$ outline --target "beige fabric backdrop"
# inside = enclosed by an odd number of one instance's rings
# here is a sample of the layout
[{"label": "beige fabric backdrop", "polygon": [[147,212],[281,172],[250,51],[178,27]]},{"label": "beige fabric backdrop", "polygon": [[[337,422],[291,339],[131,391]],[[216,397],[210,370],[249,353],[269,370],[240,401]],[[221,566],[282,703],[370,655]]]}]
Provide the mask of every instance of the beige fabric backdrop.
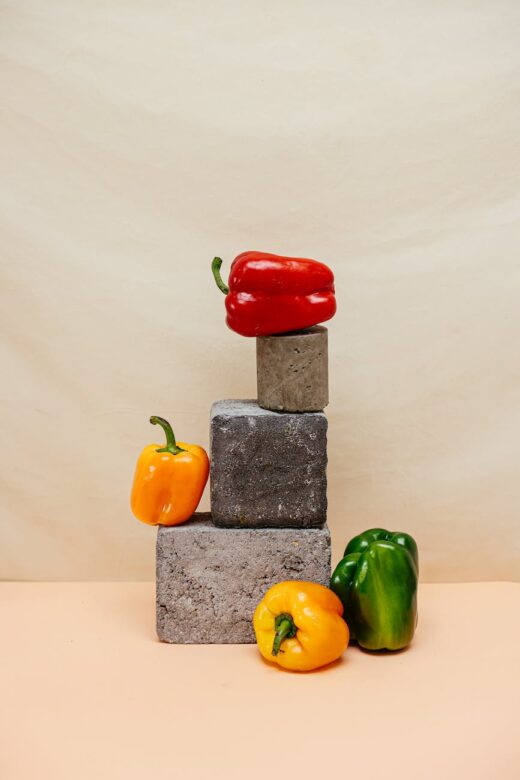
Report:
[{"label": "beige fabric backdrop", "polygon": [[248,248],[315,257],[330,263],[336,273],[339,310],[331,324],[330,517],[336,559],[349,536],[374,523],[416,534],[422,554],[424,580],[520,579],[519,147],[519,3],[471,0],[379,2],[140,2],[108,0],[30,0],[0,5],[2,316],[0,577],[20,579],[133,579],[153,577],[155,532],[130,517],[128,495],[136,455],[157,433],[147,422],[150,412],[171,417],[179,437],[208,446],[208,410],[213,399],[255,395],[254,343],[225,330],[222,299],[210,276],[209,262],[215,253],[227,259]]}]

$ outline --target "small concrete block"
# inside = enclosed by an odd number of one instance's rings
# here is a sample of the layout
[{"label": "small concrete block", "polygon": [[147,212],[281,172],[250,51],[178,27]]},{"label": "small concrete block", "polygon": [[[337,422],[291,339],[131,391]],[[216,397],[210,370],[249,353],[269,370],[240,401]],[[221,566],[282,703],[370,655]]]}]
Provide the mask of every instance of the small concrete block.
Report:
[{"label": "small concrete block", "polygon": [[316,529],[231,529],[215,527],[208,516],[196,514],[192,520],[175,527],[159,527],[157,536],[156,583],[157,634],[162,641],[181,644],[242,643],[255,643],[252,621],[254,610],[266,591],[275,583],[286,580],[306,580],[328,585],[331,573],[330,560],[330,535],[327,527]]},{"label": "small concrete block", "polygon": [[267,411],[251,400],[225,400],[214,403],[211,410],[210,435],[211,461],[211,510],[214,524],[227,527],[320,527],[325,523],[327,507],[327,480],[326,476],[327,454],[327,418],[322,412],[297,414]]},{"label": "small concrete block", "polygon": [[257,382],[258,402],[260,406],[270,410],[295,412],[322,411],[329,402],[328,391],[328,330],[322,326],[316,326],[304,331],[257,338]]}]

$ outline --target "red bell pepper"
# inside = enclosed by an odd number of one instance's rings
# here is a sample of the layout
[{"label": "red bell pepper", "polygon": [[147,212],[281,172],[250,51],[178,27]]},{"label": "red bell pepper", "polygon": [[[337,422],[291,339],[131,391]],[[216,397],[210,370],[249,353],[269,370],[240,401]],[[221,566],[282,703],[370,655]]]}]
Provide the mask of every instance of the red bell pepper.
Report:
[{"label": "red bell pepper", "polygon": [[227,325],[242,336],[264,336],[304,329],[333,318],[336,311],[333,273],[325,264],[311,259],[284,257],[266,253],[249,251],[238,255],[232,263],[229,278],[229,286],[224,283],[220,275],[222,260],[216,256],[211,264],[217,286],[226,294]]}]

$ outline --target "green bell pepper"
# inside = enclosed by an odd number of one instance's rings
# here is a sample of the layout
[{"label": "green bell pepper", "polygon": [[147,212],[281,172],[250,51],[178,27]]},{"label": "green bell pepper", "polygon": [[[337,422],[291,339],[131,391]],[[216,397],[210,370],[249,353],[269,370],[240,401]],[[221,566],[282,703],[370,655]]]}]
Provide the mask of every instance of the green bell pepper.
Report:
[{"label": "green bell pepper", "polygon": [[409,534],[376,528],[366,531],[353,538],[346,547],[343,558],[334,570],[331,580],[331,589],[338,595],[344,606],[344,618],[349,628],[351,637],[356,639],[361,647],[371,650],[387,649],[392,650],[400,649],[411,643],[417,622],[418,552],[414,539]]}]

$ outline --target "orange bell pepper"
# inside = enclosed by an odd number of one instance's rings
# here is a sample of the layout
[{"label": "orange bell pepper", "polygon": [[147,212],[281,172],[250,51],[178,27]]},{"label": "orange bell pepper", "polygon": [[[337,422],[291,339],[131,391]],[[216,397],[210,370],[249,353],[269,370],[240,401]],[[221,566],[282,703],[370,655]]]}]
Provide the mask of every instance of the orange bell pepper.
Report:
[{"label": "orange bell pepper", "polygon": [[147,524],[171,526],[179,524],[191,518],[199,503],[209,475],[209,459],[204,449],[197,445],[181,442],[177,443],[171,426],[165,419],[152,415],[150,422],[161,426],[166,434],[166,445],[151,444],[144,448],[137,462],[131,496],[131,509],[137,519]]}]

